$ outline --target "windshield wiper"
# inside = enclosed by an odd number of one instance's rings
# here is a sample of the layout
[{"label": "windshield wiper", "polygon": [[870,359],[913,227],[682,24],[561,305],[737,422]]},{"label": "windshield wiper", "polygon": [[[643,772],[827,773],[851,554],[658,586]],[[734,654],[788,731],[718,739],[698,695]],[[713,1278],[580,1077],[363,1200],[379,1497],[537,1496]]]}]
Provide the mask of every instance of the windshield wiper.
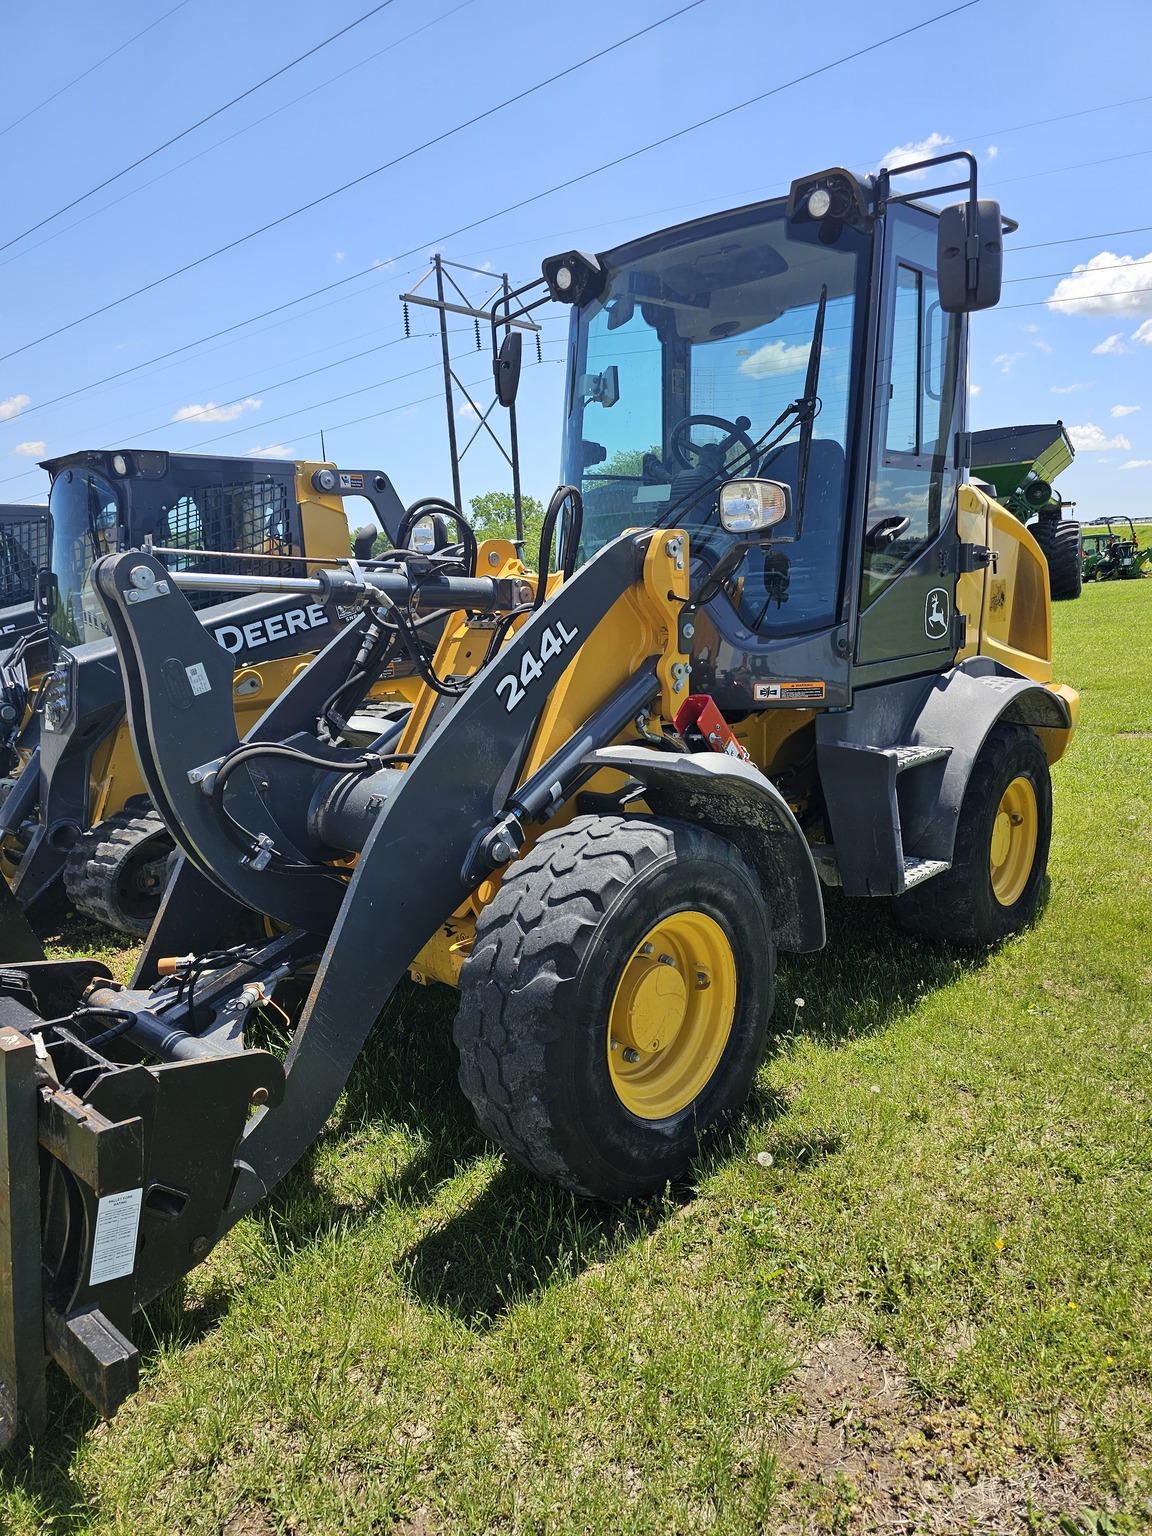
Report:
[{"label": "windshield wiper", "polygon": [[795,538],[802,534],[804,504],[815,420],[820,412],[821,402],[817,392],[821,365],[822,347],[828,293],[827,285],[823,285],[814,324],[813,335],[807,369],[804,394],[798,405],[803,407],[798,452],[795,519]]},{"label": "windshield wiper", "polygon": [[668,527],[682,511],[689,510],[726,479],[737,478],[758,461],[758,472],[762,474],[783,447],[786,439],[796,426],[800,427],[795,508],[796,537],[800,534],[814,423],[822,404],[817,393],[828,295],[827,285],[822,285],[813,331],[803,394],[788,404],[754,444],[754,458],[745,450],[740,458],[717,472],[714,482],[693,488],[677,501],[669,506],[653,526]]}]

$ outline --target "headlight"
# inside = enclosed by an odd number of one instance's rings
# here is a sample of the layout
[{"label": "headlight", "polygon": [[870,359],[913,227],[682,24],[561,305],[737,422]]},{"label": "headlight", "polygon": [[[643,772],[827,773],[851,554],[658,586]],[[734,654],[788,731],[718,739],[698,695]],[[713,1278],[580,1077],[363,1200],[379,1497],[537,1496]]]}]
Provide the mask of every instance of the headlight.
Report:
[{"label": "headlight", "polygon": [[719,495],[719,512],[721,524],[727,532],[738,535],[753,535],[784,521],[790,514],[790,491],[788,486],[780,482],[764,479],[743,479],[726,482],[721,488]]}]

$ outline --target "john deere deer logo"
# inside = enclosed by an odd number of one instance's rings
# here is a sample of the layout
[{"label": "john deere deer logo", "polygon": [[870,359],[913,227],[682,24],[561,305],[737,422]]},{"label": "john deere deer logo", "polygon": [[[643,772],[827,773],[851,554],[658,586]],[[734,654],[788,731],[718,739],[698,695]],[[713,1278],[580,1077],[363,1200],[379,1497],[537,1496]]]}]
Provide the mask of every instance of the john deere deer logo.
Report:
[{"label": "john deere deer logo", "polygon": [[925,606],[924,627],[927,638],[935,640],[943,638],[948,632],[950,602],[948,592],[944,589],[933,589],[927,594]]}]

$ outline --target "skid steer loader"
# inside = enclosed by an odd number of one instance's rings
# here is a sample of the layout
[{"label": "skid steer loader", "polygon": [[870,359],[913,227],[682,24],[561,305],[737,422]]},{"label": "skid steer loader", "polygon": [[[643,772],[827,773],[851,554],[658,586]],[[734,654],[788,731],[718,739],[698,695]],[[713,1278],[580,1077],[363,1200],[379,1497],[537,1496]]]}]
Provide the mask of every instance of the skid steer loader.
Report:
[{"label": "skid steer loader", "polygon": [[[305,573],[316,562],[348,557],[351,547],[345,500],[366,496],[381,527],[395,535],[404,511],[387,477],[378,472],[342,472],[330,465],[125,451],[76,453],[48,461],[53,533],[50,557],[40,559],[40,623],[0,659],[9,732],[0,818],[0,868],[19,904],[27,908],[61,880],[77,910],[128,935],[144,936],[156,912],[172,841],[147,799],[126,724],[119,664],[89,578],[97,556],[149,540],[169,548],[163,563],[173,569]],[[240,730],[246,730],[344,619],[331,604],[309,604],[289,595],[248,596],[224,605],[203,593],[203,621],[234,662],[233,698]],[[38,711],[31,707],[48,677]]]},{"label": "skid steer loader", "polygon": [[[535,577],[504,541],[481,543],[474,573],[453,553],[405,553],[288,579],[168,571],[147,551],[110,554],[93,574],[124,668],[129,716],[147,790],[182,852],[130,987],[117,986],[96,960],[11,964],[0,978],[0,1244],[0,1377],[8,1435],[43,1425],[45,1361],[54,1359],[104,1414],[137,1384],[131,1314],[195,1265],[295,1165],[319,1134],[387,997],[405,975],[458,987],[459,1078],[481,1125],[518,1163],[580,1194],[619,1201],[660,1189],[741,1111],[768,1039],[776,952],[819,950],[825,939],[823,884],[857,897],[890,897],[899,922],[940,941],[986,946],[1031,922],[1042,896],[1053,807],[1049,771],[1074,732],[1077,695],[1054,681],[1044,555],[1019,520],[966,482],[966,315],[997,301],[1003,223],[998,205],[977,199],[975,161],[966,153],[906,168],[964,172],[913,197],[836,168],[795,182],[788,197],[699,219],[593,258],[572,252],[545,262],[546,296],[571,305],[565,474],[545,517]],[[247,585],[359,609],[241,742],[232,705],[233,667],[188,605],[189,595],[234,590]],[[331,740],[320,725],[328,699],[367,689],[428,614],[450,613],[410,711],[363,750]],[[285,1053],[264,1016],[279,1009],[293,1032]],[[960,189],[965,200],[939,213],[922,199]]]},{"label": "skid steer loader", "polygon": [[34,626],[38,620],[34,608],[36,573],[49,559],[50,526],[47,506],[20,504],[0,504],[0,644],[10,644],[10,638]]}]

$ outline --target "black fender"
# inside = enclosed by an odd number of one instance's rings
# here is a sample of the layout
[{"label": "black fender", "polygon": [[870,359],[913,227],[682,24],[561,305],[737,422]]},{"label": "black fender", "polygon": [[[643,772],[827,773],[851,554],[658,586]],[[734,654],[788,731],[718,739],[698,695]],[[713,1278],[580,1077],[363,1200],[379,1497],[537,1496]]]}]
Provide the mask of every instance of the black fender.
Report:
[{"label": "black fender", "polygon": [[919,831],[916,848],[926,857],[951,861],[960,811],[972,769],[991,730],[1001,721],[1035,728],[1071,729],[1074,723],[1066,700],[1042,684],[1012,672],[986,658],[976,657],[938,677],[914,722],[910,743],[920,746],[945,746],[951,748],[939,786],[935,810]]},{"label": "black fender", "polygon": [[[973,766],[991,730],[1002,720],[1039,730],[1071,730],[1074,723],[1067,701],[1052,690],[985,657],[976,656],[938,675],[885,683],[857,690],[850,710],[818,714],[816,726],[819,770],[841,879],[849,894],[878,894],[899,892],[902,854],[951,863],[961,807]],[[935,759],[908,772],[898,772],[896,749],[939,749]]]},{"label": "black fender", "polygon": [[716,831],[739,850],[758,876],[780,949],[807,953],[822,948],[826,937],[822,894],[812,853],[801,829],[779,789],[752,764],[722,753],[676,753],[640,746],[612,746],[589,753],[582,761],[589,767],[616,769],[644,785],[644,798],[655,814],[698,824]]}]

